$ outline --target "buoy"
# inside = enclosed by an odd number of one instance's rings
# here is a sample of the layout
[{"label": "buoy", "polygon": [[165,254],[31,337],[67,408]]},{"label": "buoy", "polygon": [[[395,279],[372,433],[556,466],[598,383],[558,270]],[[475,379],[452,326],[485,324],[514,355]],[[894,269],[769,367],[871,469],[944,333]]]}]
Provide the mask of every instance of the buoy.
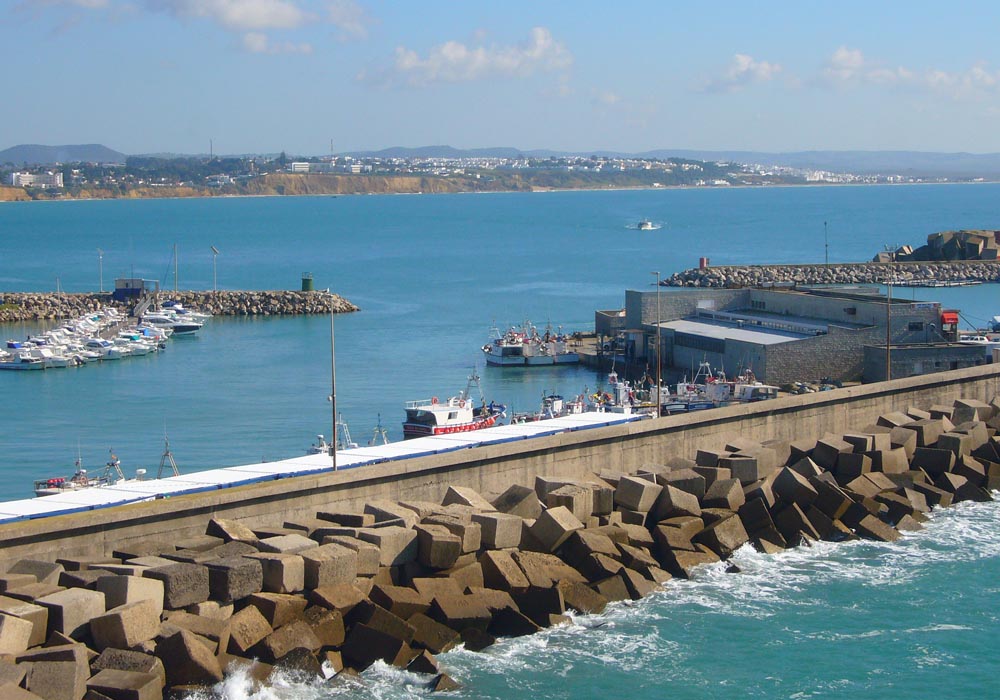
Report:
[{"label": "buoy", "polygon": [[438,404],[438,397],[434,396],[433,398],[432,396],[431,403],[434,405]]}]

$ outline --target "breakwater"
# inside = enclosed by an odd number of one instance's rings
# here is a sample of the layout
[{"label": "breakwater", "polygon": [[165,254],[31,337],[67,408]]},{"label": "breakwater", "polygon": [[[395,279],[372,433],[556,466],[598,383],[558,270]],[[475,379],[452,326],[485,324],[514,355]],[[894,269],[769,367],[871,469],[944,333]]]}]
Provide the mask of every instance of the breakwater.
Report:
[{"label": "breakwater", "polygon": [[926,282],[931,284],[963,281],[1000,282],[1000,261],[955,261],[945,262],[858,263],[736,266],[714,266],[686,269],[661,281],[662,286],[731,288],[764,286],[774,284],[878,284],[890,279],[895,283],[907,283]]},{"label": "breakwater", "polygon": [[0,680],[46,697],[81,697],[88,689],[109,697],[160,698],[165,688],[218,683],[232,663],[254,663],[251,676],[264,685],[274,669],[290,669],[317,684],[346,682],[379,660],[421,674],[434,691],[457,687],[435,657],[459,644],[477,652],[503,637],[523,636],[557,624],[572,624],[566,612],[599,613],[611,602],[640,599],[673,579],[688,579],[696,567],[721,563],[746,544],[768,554],[820,540],[898,540],[903,532],[920,529],[930,510],[962,501],[987,501],[1000,483],[1000,442],[989,434],[1000,425],[1000,398],[989,401],[969,400],[887,412],[852,430],[791,440],[733,437],[720,448],[700,448],[684,457],[661,455],[647,466],[626,473],[593,465],[586,475],[541,474],[530,483],[510,486],[489,500],[470,487],[443,486],[436,500],[370,498],[352,508],[333,503],[270,527],[252,518],[231,520],[203,514],[199,534],[120,543],[102,556],[21,560],[0,577],[0,651],[13,657]]},{"label": "breakwater", "polygon": [[[280,290],[276,291],[193,291],[161,292],[160,299],[176,299],[186,306],[220,316],[268,316],[318,314],[330,314],[331,305],[337,313],[345,313],[359,310],[357,306],[336,294]],[[4,292],[0,295],[0,323],[60,319],[80,316],[111,305],[123,313],[129,313],[134,302],[126,303],[114,301],[110,293],[42,293]]]}]

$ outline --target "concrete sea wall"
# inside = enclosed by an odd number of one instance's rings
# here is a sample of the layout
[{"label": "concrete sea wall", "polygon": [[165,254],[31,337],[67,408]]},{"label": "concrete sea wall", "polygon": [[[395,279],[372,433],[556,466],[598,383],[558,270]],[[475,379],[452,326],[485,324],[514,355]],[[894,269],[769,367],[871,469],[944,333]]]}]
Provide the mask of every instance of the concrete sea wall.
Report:
[{"label": "concrete sea wall", "polygon": [[[329,314],[332,303],[337,313],[357,311],[358,307],[336,294],[279,290],[273,291],[187,291],[161,293],[161,299],[175,299],[192,308],[223,316],[262,316],[316,314]],[[110,294],[29,293],[17,292],[2,292],[0,296],[0,323],[11,322],[74,318],[110,305],[126,314],[132,305],[113,301]]]},{"label": "concrete sea wall", "polygon": [[18,559],[105,555],[118,547],[146,540],[198,535],[211,517],[239,520],[250,518],[261,524],[279,526],[288,519],[311,517],[316,510],[329,507],[356,508],[370,500],[408,498],[439,501],[449,486],[467,487],[488,495],[500,493],[512,484],[532,482],[536,476],[550,474],[581,477],[600,471],[626,472],[676,456],[693,454],[699,449],[719,449],[735,437],[794,440],[806,435],[820,437],[828,432],[843,432],[874,422],[880,414],[912,407],[945,404],[961,397],[986,401],[1000,393],[1000,365],[982,366],[719,409],[483,447],[336,472],[189,495],[123,507],[0,525],[0,572]]},{"label": "concrete sea wall", "polygon": [[[499,638],[528,635],[550,626],[574,624],[568,612],[600,614],[609,603],[641,599],[672,579],[689,579],[696,567],[724,562],[745,544],[769,554],[817,541],[871,540],[891,542],[923,526],[930,511],[964,501],[989,501],[1000,486],[1000,371],[939,374],[801,401],[778,400],[681,422],[665,419],[561,435],[561,444],[534,440],[459,460],[459,464],[421,464],[431,458],[392,465],[393,476],[370,466],[355,473],[367,488],[345,500],[327,492],[324,505],[277,501],[286,514],[274,525],[269,486],[242,488],[243,510],[221,518],[222,503],[211,499],[193,513],[195,496],[107,511],[90,524],[69,515],[44,522],[67,536],[96,538],[126,510],[160,527],[139,539],[107,541],[105,553],[76,555],[65,550],[21,558],[0,575],[0,697],[159,699],[222,681],[226,672],[247,664],[251,693],[270,683],[274,669],[294,672],[303,683],[358,686],[357,674],[379,661],[408,670],[407,686],[421,676],[431,692],[458,689],[436,656],[462,643],[468,651],[483,651]],[[292,479],[307,500],[321,487],[323,479]],[[481,476],[482,490],[454,484]],[[525,465],[496,469],[511,458]]]},{"label": "concrete sea wall", "polygon": [[753,287],[771,283],[822,284],[864,284],[881,283],[889,277],[896,283],[921,281],[933,282],[965,281],[1000,282],[1000,261],[954,261],[948,262],[856,263],[820,264],[732,266],[716,266],[689,269],[672,275],[661,282],[665,286],[690,287]]}]

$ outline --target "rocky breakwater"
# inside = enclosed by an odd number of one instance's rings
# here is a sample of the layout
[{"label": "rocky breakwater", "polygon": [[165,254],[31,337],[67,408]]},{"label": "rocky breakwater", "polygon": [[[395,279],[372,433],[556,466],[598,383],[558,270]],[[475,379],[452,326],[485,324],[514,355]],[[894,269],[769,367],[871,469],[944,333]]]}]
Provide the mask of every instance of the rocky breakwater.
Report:
[{"label": "rocky breakwater", "polygon": [[[278,291],[182,291],[162,295],[182,302],[185,306],[209,312],[215,315],[242,316],[258,316],[317,314],[330,314],[331,305],[338,314],[360,310],[357,306],[338,295],[324,292]],[[129,314],[133,305],[114,301],[110,294],[29,293],[5,292],[0,294],[0,323],[74,318],[111,306],[123,314]]]},{"label": "rocky breakwater", "polygon": [[264,316],[287,315],[329,314],[332,306],[336,314],[358,311],[359,307],[338,295],[325,292],[307,291],[182,291],[173,293],[163,293],[171,299],[179,301],[186,307],[195,308],[215,315],[234,316]]},{"label": "rocky breakwater", "polygon": [[985,282],[1000,282],[1000,262],[974,261],[955,262],[887,263],[848,263],[825,265],[785,265],[719,266],[687,269],[661,281],[663,286],[731,288],[758,287],[776,284],[878,284],[890,279],[895,283],[913,284],[918,282],[937,283],[974,281]]},{"label": "rocky breakwater", "polygon": [[672,457],[631,474],[605,472],[599,463],[588,480],[539,475],[532,487],[517,484],[490,500],[468,488],[448,488],[440,502],[375,500],[354,511],[332,505],[308,518],[269,528],[250,521],[206,520],[205,535],[171,542],[146,541],[117,548],[102,557],[17,562],[0,579],[0,698],[161,698],[166,690],[175,698],[193,686],[214,685],[243,664],[248,685],[266,684],[276,669],[292,670],[314,686],[359,682],[356,676],[379,660],[410,671],[409,685],[421,677],[431,690],[456,689],[437,656],[460,644],[471,650],[484,650],[501,637],[527,635],[552,625],[573,623],[567,612],[599,614],[612,602],[639,599],[675,579],[689,579],[699,566],[718,566],[744,545],[771,553],[821,540],[895,540],[921,526],[930,510],[966,500],[985,502],[1000,484],[1000,397],[989,403],[959,400],[952,405],[892,412],[854,432],[793,441],[734,439],[722,449],[700,449],[691,459]]}]

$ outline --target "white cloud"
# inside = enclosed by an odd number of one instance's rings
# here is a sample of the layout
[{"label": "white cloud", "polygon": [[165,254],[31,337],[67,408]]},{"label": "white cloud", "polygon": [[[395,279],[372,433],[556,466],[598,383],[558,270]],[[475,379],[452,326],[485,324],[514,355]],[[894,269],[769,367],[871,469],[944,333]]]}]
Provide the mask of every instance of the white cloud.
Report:
[{"label": "white cloud", "polygon": [[1000,91],[1000,72],[990,70],[985,63],[979,63],[964,71],[950,72],[940,69],[929,69],[922,72],[902,66],[891,68],[870,62],[860,50],[841,46],[829,58],[819,83],[844,87],[869,85],[906,87],[947,93],[956,98],[967,98],[987,93]]},{"label": "white cloud", "polygon": [[573,60],[572,55],[564,45],[553,37],[550,31],[543,27],[535,27],[526,41],[513,45],[469,46],[457,41],[449,41],[434,47],[424,57],[411,49],[400,47],[396,49],[394,62],[390,69],[370,75],[362,73],[359,79],[390,83],[401,82],[415,87],[439,83],[465,82],[495,77],[525,77],[541,71],[555,71],[569,68]]},{"label": "white cloud", "polygon": [[151,9],[162,11],[180,18],[192,17],[211,20],[230,30],[290,29],[300,26],[309,19],[309,15],[291,0],[144,0]]},{"label": "white cloud", "polygon": [[259,32],[249,32],[243,35],[242,40],[243,48],[252,53],[268,54],[291,53],[295,53],[306,54],[311,53],[313,49],[311,45],[307,43],[284,42],[272,43],[267,35]]},{"label": "white cloud", "polygon": [[704,85],[703,89],[708,92],[732,92],[753,83],[770,82],[782,71],[782,65],[766,61],[759,61],[746,54],[735,54],[728,69],[723,75],[710,80]]},{"label": "white cloud", "polygon": [[330,0],[328,4],[328,17],[330,22],[342,31],[344,38],[355,38],[362,39],[368,37],[368,27],[372,22],[362,7],[354,0]]}]

